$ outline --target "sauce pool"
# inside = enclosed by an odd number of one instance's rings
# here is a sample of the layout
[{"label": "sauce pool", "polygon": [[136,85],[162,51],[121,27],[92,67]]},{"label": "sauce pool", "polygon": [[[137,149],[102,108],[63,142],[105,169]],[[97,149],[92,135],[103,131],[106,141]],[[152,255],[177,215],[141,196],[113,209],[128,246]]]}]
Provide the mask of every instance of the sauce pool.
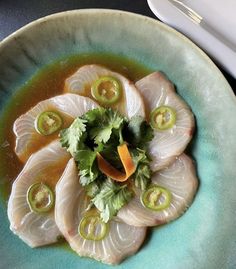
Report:
[{"label": "sauce pool", "polygon": [[75,55],[55,62],[43,68],[32,77],[23,87],[19,88],[9,102],[0,118],[0,126],[4,126],[0,134],[0,196],[4,199],[6,203],[11,191],[11,186],[14,180],[22,169],[24,164],[18,159],[14,152],[15,144],[15,136],[13,132],[13,126],[14,122],[18,117],[26,112],[31,108],[41,101],[63,93],[65,79],[71,75],[81,66],[88,64],[100,64],[114,71],[122,74],[134,82],[138,80],[151,72],[151,70],[140,64],[132,60],[118,56],[107,54],[86,54],[84,55]]}]

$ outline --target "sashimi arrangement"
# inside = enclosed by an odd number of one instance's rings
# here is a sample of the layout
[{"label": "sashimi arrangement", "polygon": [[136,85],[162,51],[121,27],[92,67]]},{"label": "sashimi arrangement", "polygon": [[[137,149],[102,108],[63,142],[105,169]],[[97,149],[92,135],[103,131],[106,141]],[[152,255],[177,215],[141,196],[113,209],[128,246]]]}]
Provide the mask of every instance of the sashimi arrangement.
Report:
[{"label": "sashimi arrangement", "polygon": [[13,128],[16,138],[15,153],[24,164],[23,169],[14,182],[8,204],[8,216],[10,223],[10,229],[32,248],[55,243],[61,235],[66,239],[72,249],[80,256],[87,256],[108,264],[118,264],[127,257],[137,252],[145,240],[148,227],[162,225],[180,217],[192,203],[198,187],[198,181],[193,161],[184,152],[194,133],[194,117],[190,108],[176,92],[173,84],[160,72],[155,72],[134,83],[122,75],[100,65],[93,64],[82,66],[65,80],[64,93],[40,102],[15,120]]}]

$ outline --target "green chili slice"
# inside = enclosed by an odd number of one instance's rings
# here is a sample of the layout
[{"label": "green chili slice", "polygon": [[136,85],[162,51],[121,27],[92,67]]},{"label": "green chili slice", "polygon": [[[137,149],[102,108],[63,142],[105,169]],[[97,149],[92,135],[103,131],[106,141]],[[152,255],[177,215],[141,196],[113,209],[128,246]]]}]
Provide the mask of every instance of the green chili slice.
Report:
[{"label": "green chili slice", "polygon": [[155,185],[153,185],[149,188],[142,194],[141,199],[142,203],[145,207],[154,211],[160,211],[169,207],[171,200],[171,193],[166,189],[162,187]]},{"label": "green chili slice", "polygon": [[119,99],[121,95],[121,88],[120,84],[118,80],[112,77],[108,76],[103,76],[98,79],[92,84],[91,89],[92,96],[101,104],[106,105],[110,105],[116,103]]},{"label": "green chili slice", "polygon": [[150,120],[151,126],[155,129],[162,130],[166,130],[172,128],[176,122],[176,113],[174,109],[168,106],[161,106],[156,108],[151,112],[150,116]]},{"label": "green chili slice", "polygon": [[79,234],[85,239],[89,240],[98,241],[104,239],[107,234],[109,226],[108,227],[108,223],[103,222],[100,217],[99,215],[86,215],[88,216],[84,216],[81,220],[78,229]]},{"label": "green chili slice", "polygon": [[36,122],[37,131],[41,134],[46,136],[54,133],[59,130],[62,126],[63,122],[62,118],[59,114],[59,113],[51,111],[46,111],[42,113],[37,117]]},{"label": "green chili slice", "polygon": [[40,182],[41,183],[36,183],[31,185],[28,190],[27,194],[27,198],[28,206],[29,204],[31,210],[35,212],[40,213],[48,212],[54,205],[54,194],[52,190],[46,185],[45,184]]}]

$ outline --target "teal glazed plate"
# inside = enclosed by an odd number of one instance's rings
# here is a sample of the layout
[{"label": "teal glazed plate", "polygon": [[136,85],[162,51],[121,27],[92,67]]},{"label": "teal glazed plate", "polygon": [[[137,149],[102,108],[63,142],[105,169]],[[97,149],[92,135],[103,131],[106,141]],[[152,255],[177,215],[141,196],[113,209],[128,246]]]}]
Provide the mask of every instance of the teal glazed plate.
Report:
[{"label": "teal glazed plate", "polygon": [[[60,13],[40,19],[22,28],[4,40],[0,44],[0,115],[3,117],[9,103],[18,89],[25,85],[31,77],[44,67],[60,59],[75,55],[95,53],[109,53],[119,56],[126,57],[144,65],[151,70],[162,70],[176,86],[178,92],[191,107],[195,116],[197,125],[194,138],[188,150],[196,162],[200,185],[193,204],[181,218],[161,227],[153,229],[149,237],[136,255],[128,258],[114,268],[125,269],[138,269],[151,268],[174,269],[231,269],[236,268],[236,150],[235,142],[236,136],[236,103],[234,94],[224,77],[214,64],[200,49],[184,36],[167,26],[155,20],[142,16],[121,11],[93,9],[95,10],[78,10]],[[0,206],[0,269],[66,269],[96,269],[104,269],[113,267],[88,258],[82,258],[66,248],[55,245],[33,249],[29,247],[10,231],[7,215],[7,198],[1,193]],[[0,188],[4,188],[7,178],[1,177]],[[4,126],[0,123],[0,133],[4,131]],[[1,140],[0,148],[6,146]]]}]

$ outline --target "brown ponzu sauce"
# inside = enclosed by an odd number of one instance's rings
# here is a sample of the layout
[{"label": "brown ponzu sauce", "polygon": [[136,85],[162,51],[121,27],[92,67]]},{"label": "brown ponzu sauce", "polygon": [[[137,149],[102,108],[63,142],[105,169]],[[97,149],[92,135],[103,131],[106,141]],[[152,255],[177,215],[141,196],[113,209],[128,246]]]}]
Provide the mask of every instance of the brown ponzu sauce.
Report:
[{"label": "brown ponzu sauce", "polygon": [[[15,120],[24,113],[41,101],[57,95],[63,94],[64,84],[65,79],[76,71],[81,66],[87,64],[100,64],[105,66],[114,71],[121,73],[134,82],[150,73],[151,71],[140,64],[126,58],[109,54],[103,54],[89,54],[72,56],[65,59],[59,60],[45,67],[38,72],[19,89],[10,100],[5,108],[4,113],[0,118],[0,126],[4,126],[0,134],[0,184],[1,196],[6,200],[9,195],[12,183],[22,169],[24,164],[20,162],[14,152],[15,142],[15,136],[13,132],[13,125]],[[51,140],[55,139],[55,135],[52,135],[51,138],[41,138],[42,143],[41,146],[47,144]],[[60,168],[54,168],[55,173],[57,178]],[[90,91],[86,90],[87,94],[90,98]],[[40,149],[40,144],[36,146]],[[69,119],[66,125],[71,121]],[[50,176],[52,179],[53,175]]]}]

